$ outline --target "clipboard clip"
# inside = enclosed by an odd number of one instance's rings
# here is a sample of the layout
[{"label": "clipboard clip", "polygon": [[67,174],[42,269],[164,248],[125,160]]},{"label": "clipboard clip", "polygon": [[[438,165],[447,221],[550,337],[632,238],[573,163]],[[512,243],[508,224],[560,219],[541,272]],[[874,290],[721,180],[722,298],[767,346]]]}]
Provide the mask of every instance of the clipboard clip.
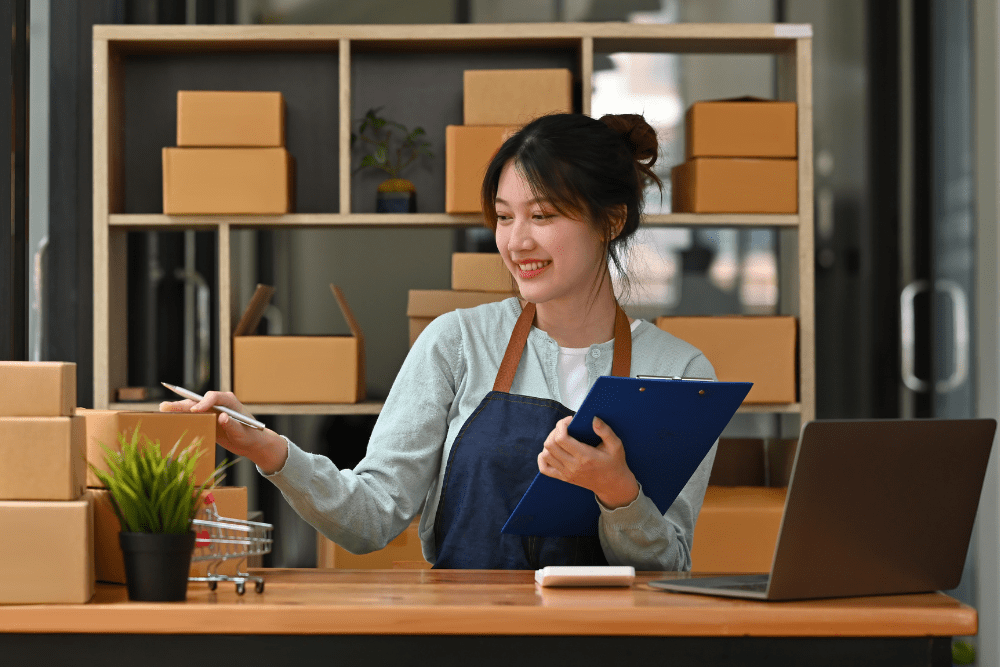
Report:
[{"label": "clipboard clip", "polygon": [[685,381],[713,382],[711,378],[690,377],[674,376],[665,376],[643,375],[637,375],[636,378],[639,379],[668,380]]}]

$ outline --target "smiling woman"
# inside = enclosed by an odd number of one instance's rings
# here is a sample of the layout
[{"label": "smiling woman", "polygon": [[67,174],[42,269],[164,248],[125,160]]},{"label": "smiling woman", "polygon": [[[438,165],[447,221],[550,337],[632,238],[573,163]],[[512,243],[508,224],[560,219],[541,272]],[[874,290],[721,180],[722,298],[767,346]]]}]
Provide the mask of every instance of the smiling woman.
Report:
[{"label": "smiling woman", "polygon": [[[644,321],[630,319],[618,304],[610,277],[609,261],[621,267],[623,250],[639,225],[643,190],[649,180],[659,183],[651,169],[657,157],[656,134],[641,116],[607,116],[598,121],[582,115],[560,114],[537,118],[507,140],[490,163],[483,185],[483,208],[505,264],[514,277],[521,297],[440,315],[418,337],[397,376],[369,440],[367,455],[353,470],[338,470],[327,457],[312,455],[272,431],[254,431],[220,415],[218,443],[253,460],[303,518],[353,554],[378,550],[401,533],[419,512],[423,555],[438,568],[535,569],[551,565],[630,565],[643,570],[688,570],[694,523],[702,503],[715,452],[714,446],[665,514],[643,492],[627,464],[621,439],[598,418],[592,426],[602,442],[594,448],[568,436],[567,425],[590,387],[601,374],[715,377],[712,366],[697,349]],[[600,515],[590,535],[547,537],[501,534],[502,527],[538,471],[591,490]],[[247,414],[234,395],[210,393],[200,402],[164,404],[161,409],[207,410],[221,404]]]}]

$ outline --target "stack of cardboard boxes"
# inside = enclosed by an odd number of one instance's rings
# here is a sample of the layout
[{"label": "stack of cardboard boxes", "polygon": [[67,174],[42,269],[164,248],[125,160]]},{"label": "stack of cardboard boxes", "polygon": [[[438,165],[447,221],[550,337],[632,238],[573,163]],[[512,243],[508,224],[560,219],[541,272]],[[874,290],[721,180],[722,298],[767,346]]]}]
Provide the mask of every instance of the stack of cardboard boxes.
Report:
[{"label": "stack of cardboard boxes", "polygon": [[93,553],[94,526],[92,500],[86,493],[85,443],[83,419],[74,415],[76,396],[76,364],[60,362],[0,362],[0,530],[4,543],[0,553],[0,603],[84,603],[93,596],[95,579]]},{"label": "stack of cardboard boxes", "polygon": [[205,91],[178,91],[177,146],[163,148],[163,205],[165,214],[283,214],[292,211],[292,185],[293,163],[285,147],[284,102],[281,92]]},{"label": "stack of cardboard boxes", "polygon": [[464,72],[463,105],[463,126],[449,125],[446,129],[446,198],[445,209],[447,213],[476,213],[481,211],[480,195],[485,171],[490,161],[505,139],[518,128],[535,118],[551,113],[567,113],[572,110],[571,75],[569,69],[522,69],[518,70],[469,70]]},{"label": "stack of cardboard boxes", "polygon": [[515,284],[499,253],[453,253],[452,258],[452,290],[409,290],[407,314],[409,319],[409,339],[411,347],[421,332],[436,317],[460,308],[470,308],[487,303],[501,301],[514,295]]},{"label": "stack of cardboard boxes", "polygon": [[736,100],[706,101],[693,104],[686,114],[686,162],[672,169],[672,208],[673,212],[765,214],[792,214],[798,211],[797,185],[798,181],[796,103],[743,98]]},{"label": "stack of cardboard boxes", "polygon": [[[203,452],[195,471],[195,482],[200,485],[211,477],[215,467],[216,413],[199,414],[90,410],[78,408],[77,413],[83,424],[83,440],[88,462],[106,471],[104,446],[116,452],[119,448],[118,435],[123,434],[129,441],[137,428],[151,440],[160,442],[161,450],[165,453],[179,441],[179,449],[189,446],[196,438],[202,440],[198,448]],[[94,509],[94,555],[96,579],[103,582],[125,584],[125,571],[123,557],[118,538],[121,528],[112,506],[110,494],[93,472],[88,470],[86,481]],[[220,515],[231,518],[247,519],[247,491],[245,487],[220,487],[212,491]],[[205,563],[192,566],[192,576],[204,576]],[[220,573],[233,573],[221,569]]]}]

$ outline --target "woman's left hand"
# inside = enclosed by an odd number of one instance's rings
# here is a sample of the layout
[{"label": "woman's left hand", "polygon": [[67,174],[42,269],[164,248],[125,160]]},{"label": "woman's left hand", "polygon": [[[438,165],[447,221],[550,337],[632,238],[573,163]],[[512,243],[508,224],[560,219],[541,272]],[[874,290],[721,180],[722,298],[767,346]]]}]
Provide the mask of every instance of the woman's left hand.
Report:
[{"label": "woman's left hand", "polygon": [[638,497],[639,485],[626,463],[624,450],[621,441],[607,424],[595,416],[593,423],[594,431],[603,441],[595,447],[583,443],[570,436],[567,429],[573,417],[566,417],[558,422],[545,440],[542,452],[537,457],[539,469],[543,474],[584,487],[594,492],[605,507],[612,509],[628,505]]}]

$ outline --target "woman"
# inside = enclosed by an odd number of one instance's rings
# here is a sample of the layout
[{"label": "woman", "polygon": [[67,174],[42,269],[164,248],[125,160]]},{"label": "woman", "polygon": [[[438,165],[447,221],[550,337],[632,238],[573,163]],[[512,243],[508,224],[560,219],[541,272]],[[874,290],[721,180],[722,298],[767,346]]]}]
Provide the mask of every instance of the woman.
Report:
[{"label": "woman", "polygon": [[[692,533],[714,458],[714,447],[665,515],[645,496],[626,463],[621,443],[608,426],[595,419],[594,428],[603,441],[597,448],[582,444],[566,434],[570,418],[597,377],[606,374],[714,377],[713,368],[698,350],[644,321],[628,319],[614,298],[608,261],[621,268],[623,247],[639,226],[643,189],[648,179],[660,183],[650,168],[657,157],[656,134],[640,115],[611,115],[598,121],[578,114],[560,114],[535,119],[503,144],[487,169],[482,192],[485,220],[495,232],[498,250],[515,280],[520,297],[439,316],[421,333],[402,366],[370,438],[367,456],[352,470],[338,470],[327,458],[306,453],[272,430],[255,431],[219,414],[218,444],[253,461],[304,519],[349,551],[363,553],[383,548],[421,512],[420,535],[425,557],[438,568],[532,569],[558,564],[622,564],[646,570],[689,570]],[[540,538],[500,534],[501,528],[537,471],[593,490],[600,512],[596,537]],[[216,403],[246,412],[234,395],[211,392],[201,402],[183,401],[161,404],[161,410],[207,411]]]}]

